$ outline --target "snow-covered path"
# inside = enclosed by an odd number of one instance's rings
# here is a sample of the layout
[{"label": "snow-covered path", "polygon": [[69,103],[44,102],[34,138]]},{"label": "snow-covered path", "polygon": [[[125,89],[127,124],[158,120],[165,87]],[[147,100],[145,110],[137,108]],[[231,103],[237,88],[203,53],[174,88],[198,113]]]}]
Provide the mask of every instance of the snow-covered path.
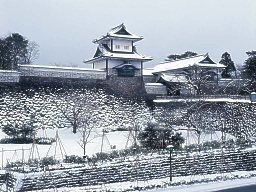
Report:
[{"label": "snow-covered path", "polygon": [[[221,181],[209,183],[201,184],[197,184],[185,186],[171,187],[170,188],[162,189],[151,190],[151,192],[155,191],[168,192],[168,191],[175,192],[211,192],[216,191],[233,188],[245,186],[256,185],[256,178],[247,178],[245,179],[239,179],[233,180]],[[256,192],[256,187],[255,190]]]}]

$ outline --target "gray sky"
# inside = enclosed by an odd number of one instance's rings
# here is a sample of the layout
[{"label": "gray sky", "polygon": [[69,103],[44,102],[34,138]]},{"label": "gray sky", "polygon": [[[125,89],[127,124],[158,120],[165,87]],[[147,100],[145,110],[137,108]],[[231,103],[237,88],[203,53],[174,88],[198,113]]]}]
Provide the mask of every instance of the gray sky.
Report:
[{"label": "gray sky", "polygon": [[223,52],[228,51],[231,55],[234,62],[242,64],[247,57],[245,51],[256,50],[256,0],[0,0],[0,36],[2,37],[11,32],[17,32],[40,45],[40,57],[35,63],[42,65],[50,65],[56,63],[67,65],[71,63],[75,64],[80,67],[88,66],[82,63],[83,59],[87,59],[92,57],[96,49],[96,45],[92,43],[92,40],[107,33],[109,29],[118,25],[124,22],[128,30],[135,34],[144,36],[144,39],[136,44],[138,52],[153,57],[153,61],[145,64],[145,67],[151,67],[165,59],[169,54],[181,54],[188,50],[200,53],[205,53],[209,52],[214,61],[218,62]]}]

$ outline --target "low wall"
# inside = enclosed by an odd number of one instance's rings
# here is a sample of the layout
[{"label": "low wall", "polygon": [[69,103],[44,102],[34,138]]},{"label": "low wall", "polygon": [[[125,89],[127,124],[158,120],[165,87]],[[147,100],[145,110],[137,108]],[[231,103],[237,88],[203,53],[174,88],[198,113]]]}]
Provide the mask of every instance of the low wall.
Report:
[{"label": "low wall", "polygon": [[[85,165],[75,168],[62,169],[43,172],[29,173],[22,180],[19,191],[39,190],[53,188],[66,187],[89,186],[129,181],[145,181],[153,179],[167,178],[170,174],[170,168],[169,153],[152,157],[140,155],[136,158],[130,158],[116,160],[116,161],[107,165],[85,166]],[[173,177],[176,177],[192,175],[218,174],[236,171],[251,171],[256,169],[256,150],[242,150],[244,151],[235,150],[220,152],[214,151],[203,152],[196,154],[187,154],[182,156],[173,154],[172,163],[172,173]]]},{"label": "low wall", "polygon": [[0,82],[3,83],[18,83],[20,78],[20,73],[16,71],[0,70]]},{"label": "low wall", "polygon": [[152,95],[167,95],[167,90],[166,86],[160,83],[146,83],[145,86],[146,93]]},{"label": "low wall", "polygon": [[82,79],[92,79],[105,80],[106,78],[106,72],[102,70],[89,69],[83,68],[60,67],[50,66],[37,66],[33,65],[33,66],[28,65],[24,65],[19,68],[21,74],[20,75],[24,77],[36,77],[53,78]]}]

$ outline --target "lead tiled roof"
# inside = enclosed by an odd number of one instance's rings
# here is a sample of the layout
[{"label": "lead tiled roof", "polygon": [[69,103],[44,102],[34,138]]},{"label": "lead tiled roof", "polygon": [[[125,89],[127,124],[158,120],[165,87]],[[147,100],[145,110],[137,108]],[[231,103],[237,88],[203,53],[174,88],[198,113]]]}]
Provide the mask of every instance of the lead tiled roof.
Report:
[{"label": "lead tiled roof", "polygon": [[214,68],[223,68],[227,67],[222,64],[216,63],[214,62],[210,59],[208,54],[204,54],[206,55],[198,55],[191,57],[180,59],[178,60],[168,61],[161,63],[160,63],[154,67],[154,72],[152,73],[157,73],[169,71],[176,70],[193,66],[205,67]]},{"label": "lead tiled roof", "polygon": [[138,60],[149,61],[153,59],[152,57],[145,56],[140,54],[135,51],[131,52],[111,52],[111,50],[105,45],[100,44],[97,49],[95,54],[93,58],[86,60],[84,60],[84,63],[88,63],[93,62],[93,61],[102,59],[107,58],[119,59],[134,60]]},{"label": "lead tiled roof", "polygon": [[134,39],[132,40],[137,41],[143,39],[143,37],[141,36],[136,35],[128,31],[125,26],[124,23],[121,24],[111,29],[110,30],[107,34],[102,36],[97,39],[93,40],[94,43],[96,43],[104,39],[109,38],[119,38]]}]

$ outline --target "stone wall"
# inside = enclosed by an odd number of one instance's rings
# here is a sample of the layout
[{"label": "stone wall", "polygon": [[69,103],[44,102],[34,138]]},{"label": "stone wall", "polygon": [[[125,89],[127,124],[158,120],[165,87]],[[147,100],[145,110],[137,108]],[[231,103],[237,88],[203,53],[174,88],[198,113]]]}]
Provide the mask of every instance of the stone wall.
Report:
[{"label": "stone wall", "polygon": [[[25,178],[22,173],[16,173],[18,177],[23,178],[20,182],[20,189],[16,191],[42,190],[45,189],[64,187],[93,186],[93,185],[106,184],[121,182],[147,181],[153,179],[167,178],[170,174],[170,165],[169,154],[164,154],[155,156],[147,157],[142,155],[136,160],[127,158],[125,159],[120,159],[106,165],[98,166],[82,166],[75,168],[71,168],[67,169],[63,168],[59,170],[50,170],[46,172],[28,173]],[[177,155],[173,154],[172,161],[172,173],[173,177],[177,177],[199,175],[216,174],[227,173],[235,171],[251,171],[255,170],[256,164],[256,150],[236,150],[224,151],[223,154],[221,150],[219,151],[205,152],[182,155]]]},{"label": "stone wall", "polygon": [[113,76],[109,76],[107,79],[107,89],[112,92],[119,95],[130,97],[133,97],[142,96],[146,94],[144,84],[142,80],[142,77],[123,77]]}]

